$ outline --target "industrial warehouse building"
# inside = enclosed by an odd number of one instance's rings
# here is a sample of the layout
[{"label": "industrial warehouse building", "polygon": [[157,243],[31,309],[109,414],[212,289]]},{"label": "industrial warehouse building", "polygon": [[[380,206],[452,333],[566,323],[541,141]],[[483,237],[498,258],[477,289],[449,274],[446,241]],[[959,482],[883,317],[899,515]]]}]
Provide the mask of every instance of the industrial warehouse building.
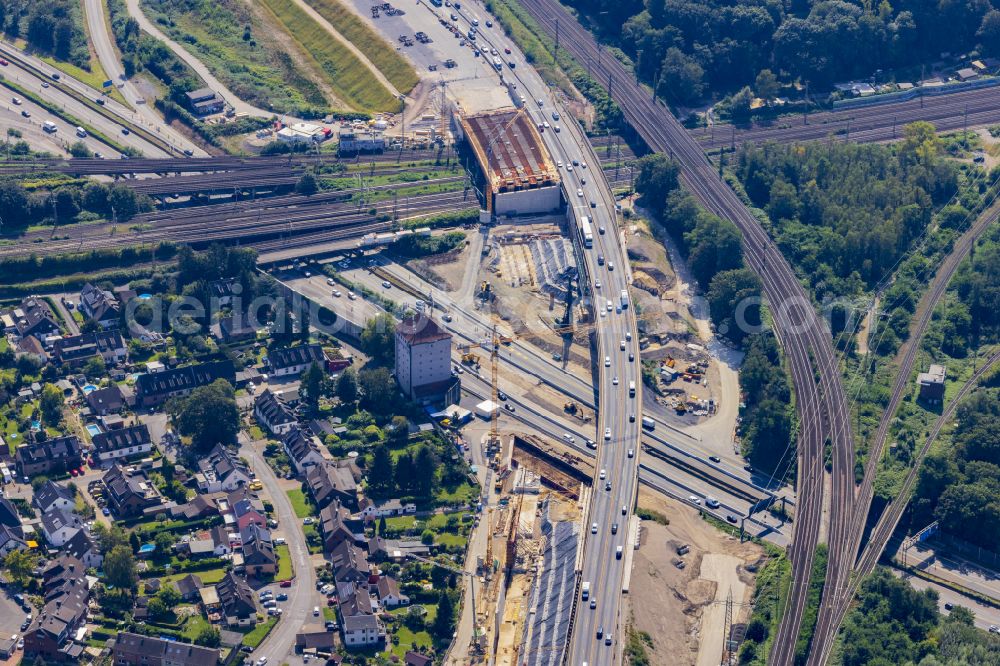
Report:
[{"label": "industrial warehouse building", "polygon": [[558,173],[531,119],[523,110],[506,109],[476,115],[460,116],[455,128],[457,138],[467,140],[486,178],[486,210],[496,217],[532,214],[543,214],[558,211],[561,206],[561,193]]}]

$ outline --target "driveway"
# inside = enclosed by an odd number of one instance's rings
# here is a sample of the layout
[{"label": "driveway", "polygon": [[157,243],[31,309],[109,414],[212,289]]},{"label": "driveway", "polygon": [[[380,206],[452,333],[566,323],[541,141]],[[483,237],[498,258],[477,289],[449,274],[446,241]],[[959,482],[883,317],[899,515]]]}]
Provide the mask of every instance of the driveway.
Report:
[{"label": "driveway", "polygon": [[271,498],[275,515],[282,526],[289,550],[295,577],[290,588],[283,588],[290,598],[282,604],[283,612],[282,618],[267,638],[253,653],[255,660],[264,657],[273,662],[281,663],[293,648],[297,632],[307,620],[312,618],[312,607],[316,605],[315,583],[316,579],[300,521],[296,516],[290,502],[274,472],[261,453],[265,441],[251,441],[245,430],[239,434],[240,454],[246,458]]}]

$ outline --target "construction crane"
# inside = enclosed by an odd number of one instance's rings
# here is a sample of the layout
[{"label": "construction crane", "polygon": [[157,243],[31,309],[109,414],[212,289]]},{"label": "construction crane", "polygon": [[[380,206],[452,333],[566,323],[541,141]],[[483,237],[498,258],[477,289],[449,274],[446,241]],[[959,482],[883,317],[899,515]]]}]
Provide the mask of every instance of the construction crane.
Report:
[{"label": "construction crane", "polygon": [[482,654],[483,650],[476,639],[479,634],[477,613],[475,597],[475,584],[476,574],[472,572],[468,572],[461,568],[455,567],[427,558],[410,553],[405,556],[429,565],[444,569],[460,575],[469,577],[472,610],[473,628],[473,643],[474,649],[477,654]]}]

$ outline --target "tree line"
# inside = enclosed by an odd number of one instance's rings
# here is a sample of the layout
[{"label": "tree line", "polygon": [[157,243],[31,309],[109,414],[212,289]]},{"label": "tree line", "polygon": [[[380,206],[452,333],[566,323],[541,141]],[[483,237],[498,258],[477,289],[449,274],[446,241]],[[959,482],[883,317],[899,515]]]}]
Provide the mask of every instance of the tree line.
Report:
[{"label": "tree line", "polygon": [[0,0],[0,30],[10,39],[24,38],[32,49],[90,71],[90,58],[83,26],[81,4],[66,0]]},{"label": "tree line", "polygon": [[3,212],[4,231],[17,230],[36,224],[61,224],[105,218],[127,221],[139,213],[152,210],[152,203],[148,196],[141,194],[122,184],[108,184],[93,182],[82,184],[75,183],[59,186],[49,190],[28,191],[24,186],[14,180],[0,180],[0,208]]},{"label": "tree line", "polygon": [[692,273],[706,295],[712,320],[719,334],[747,351],[740,377],[745,406],[743,413],[743,454],[759,469],[783,478],[788,466],[794,464],[793,430],[789,405],[791,393],[773,334],[766,332],[751,335],[762,323],[759,305],[762,287],[758,278],[744,263],[740,233],[733,224],[704,210],[691,194],[680,187],[678,165],[661,154],[645,156],[638,161],[639,174],[636,179],[636,189],[642,196],[641,203],[652,211],[665,230],[678,244]]},{"label": "tree line", "polygon": [[619,48],[635,62],[636,72],[664,98],[682,104],[694,103],[714,92],[732,92],[751,85],[760,97],[774,96],[776,80],[803,81],[821,90],[840,80],[872,77],[875,73],[937,60],[942,52],[965,53],[978,47],[987,55],[1000,55],[1000,13],[991,1],[941,2],[937,0],[913,0],[849,2],[845,0],[573,0],[569,4],[585,14],[603,40]]}]

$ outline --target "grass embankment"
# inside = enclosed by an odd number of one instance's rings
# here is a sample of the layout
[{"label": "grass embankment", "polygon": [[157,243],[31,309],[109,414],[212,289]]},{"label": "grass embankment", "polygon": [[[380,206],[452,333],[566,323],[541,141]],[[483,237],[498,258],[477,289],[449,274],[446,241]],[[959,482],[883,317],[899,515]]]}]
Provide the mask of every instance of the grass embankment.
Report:
[{"label": "grass embankment", "polygon": [[302,63],[311,59],[307,54],[285,48],[271,26],[266,23],[246,5],[235,0],[142,0],[143,10],[169,37],[181,44],[194,55],[235,94],[243,100],[256,106],[298,116],[315,117],[326,114],[331,104],[313,76]]},{"label": "grass embankment", "polygon": [[301,519],[312,515],[312,509],[301,489],[293,489],[286,492],[297,518]]},{"label": "grass embankment", "polygon": [[289,34],[308,55],[314,59],[326,82],[336,93],[341,100],[357,111],[396,111],[400,104],[393,94],[374,78],[368,66],[360,60],[342,43],[331,35],[299,7],[289,0],[260,0],[261,4],[270,10],[276,20],[284,26]]},{"label": "grass embankment", "polygon": [[741,646],[740,663],[756,666],[764,666],[779,625],[783,612],[785,601],[791,581],[791,563],[782,552],[774,549],[772,556],[759,570],[754,591],[753,612],[747,626],[746,639]]},{"label": "grass embankment", "polygon": [[[105,92],[103,82],[109,79],[97,58],[92,56],[91,61],[91,71],[86,70],[69,63],[45,56],[40,59],[65,74],[78,80],[92,88],[99,93]],[[131,106],[117,88],[113,86],[107,89],[109,96],[123,105]]]},{"label": "grass embankment", "polygon": [[369,26],[348,7],[338,0],[306,0],[310,5],[340,33],[363,53],[401,93],[409,93],[419,80],[417,73],[404,57],[390,44]]}]

